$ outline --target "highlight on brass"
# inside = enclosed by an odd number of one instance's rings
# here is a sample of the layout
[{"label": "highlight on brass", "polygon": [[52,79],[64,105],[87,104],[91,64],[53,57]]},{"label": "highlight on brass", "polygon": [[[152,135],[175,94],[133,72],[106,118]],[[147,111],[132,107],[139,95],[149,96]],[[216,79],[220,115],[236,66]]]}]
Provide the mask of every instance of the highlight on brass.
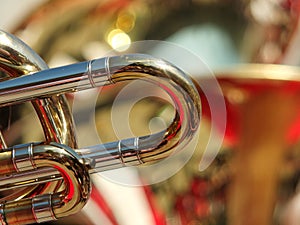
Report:
[{"label": "highlight on brass", "polygon": [[[179,146],[183,149],[189,142],[198,128],[200,120],[200,100],[197,90],[188,76],[174,66],[160,59],[153,58],[147,55],[127,55],[102,58],[58,68],[41,70],[44,65],[42,60],[28,47],[14,36],[1,31],[0,35],[2,52],[1,61],[1,70],[6,76],[6,80],[2,81],[0,89],[1,95],[0,105],[5,106],[31,101],[40,118],[45,134],[46,142],[21,144],[10,147],[2,139],[1,162],[1,191],[8,191],[13,190],[11,194],[6,194],[5,199],[1,204],[1,224],[25,224],[55,220],[79,212],[89,198],[91,186],[90,174],[111,169],[150,163],[166,158],[172,153],[172,149]],[[171,124],[164,130],[154,134],[131,138],[80,149],[77,149],[72,117],[62,94],[108,85],[115,85],[120,82],[139,79],[159,85],[174,100],[175,116]],[[56,104],[64,109],[55,108]],[[60,113],[55,113],[58,109]]]},{"label": "highlight on brass", "polygon": [[[1,224],[18,224],[44,222],[52,224],[119,225],[193,225],[197,224],[226,225],[290,225],[299,224],[299,142],[300,136],[299,109],[300,84],[299,23],[300,5],[298,0],[131,0],[112,0],[108,1],[90,0],[37,0],[36,4],[25,7],[14,15],[9,9],[7,15],[20,16],[0,37],[0,106],[1,149],[0,156]],[[40,121],[42,129],[36,127],[33,121]],[[119,131],[125,123],[130,129]],[[194,138],[199,125],[199,137]]]}]

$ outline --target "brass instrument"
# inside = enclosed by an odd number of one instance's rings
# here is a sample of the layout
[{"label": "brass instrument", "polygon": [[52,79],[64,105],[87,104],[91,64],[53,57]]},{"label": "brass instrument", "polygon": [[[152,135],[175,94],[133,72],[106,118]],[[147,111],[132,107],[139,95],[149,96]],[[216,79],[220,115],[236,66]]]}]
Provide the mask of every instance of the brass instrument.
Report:
[{"label": "brass instrument", "polygon": [[[89,0],[52,0],[41,4],[11,31],[24,40],[49,64],[62,56],[75,61],[89,60],[95,54],[101,54],[114,46],[109,34],[124,34],[131,38],[132,43],[139,40],[160,40],[173,41],[193,51],[211,66],[224,94],[227,112],[226,119],[226,137],[218,155],[206,155],[207,159],[214,158],[211,165],[203,171],[199,171],[199,162],[203,160],[203,142],[199,142],[193,158],[174,176],[161,183],[152,184],[150,188],[153,193],[152,200],[158,202],[158,210],[162,209],[168,225],[189,224],[279,224],[290,225],[299,221],[297,210],[299,203],[299,141],[298,112],[299,68],[277,64],[299,65],[299,0],[248,0],[210,1],[204,0],[144,1],[136,0],[132,1],[114,0],[109,1]],[[50,193],[54,189],[65,190],[60,173],[46,169],[41,175],[33,173],[32,177],[47,182],[49,177],[54,176],[57,181],[46,187]],[[202,84],[207,77],[200,76],[195,69],[194,79]],[[53,134],[49,134],[49,140],[72,146],[70,142],[64,143],[65,137],[60,141],[55,141]],[[212,124],[211,118],[204,113],[202,124]],[[30,98],[33,90],[28,90],[28,95],[20,92],[17,98]],[[83,80],[79,89],[91,84],[87,80]],[[99,128],[105,127],[104,133],[110,133],[108,126],[102,123]],[[183,62],[191,60],[180,55],[176,58]],[[15,99],[14,94],[6,89],[8,98]],[[201,127],[201,131],[207,136],[211,130]],[[85,155],[86,151],[78,149],[78,156]],[[208,105],[202,105],[203,111],[211,110]],[[173,37],[184,37],[183,32],[188,38],[179,40]],[[287,138],[292,130],[293,142]],[[59,128],[61,123],[57,122],[58,130],[73,130]],[[118,166],[118,162],[108,167],[114,168]],[[60,118],[71,118],[61,114]],[[151,175],[161,171],[150,171]],[[193,66],[200,66],[196,63],[189,63]],[[173,170],[172,164],[166,169]],[[54,93],[59,90],[48,89]],[[150,111],[149,103],[145,108]],[[93,159],[85,164],[92,164]],[[203,95],[201,88],[197,90]],[[201,96],[202,104],[205,97]],[[182,64],[172,62],[178,66]],[[123,206],[122,211],[127,211]]]},{"label": "brass instrument", "polygon": [[[139,54],[107,57],[52,69],[48,69],[42,59],[16,37],[1,30],[0,37],[1,52],[0,65],[0,70],[4,78],[0,85],[0,103],[2,107],[31,101],[40,118],[45,134],[45,142],[21,144],[10,147],[2,139],[2,149],[0,153],[0,171],[1,175],[0,184],[1,191],[14,191],[5,197],[0,206],[1,224],[25,224],[55,220],[75,213],[81,210],[88,199],[91,187],[90,174],[105,170],[151,163],[169,157],[175,147],[180,149],[186,146],[198,129],[200,118],[200,99],[196,88],[188,76],[174,66],[162,60]],[[111,85],[130,80],[141,80],[155,84],[162,88],[173,100],[175,111],[175,116],[171,124],[163,131],[153,134],[139,137],[135,137],[85,148],[78,149],[71,115],[66,101],[63,94],[102,86]]]}]

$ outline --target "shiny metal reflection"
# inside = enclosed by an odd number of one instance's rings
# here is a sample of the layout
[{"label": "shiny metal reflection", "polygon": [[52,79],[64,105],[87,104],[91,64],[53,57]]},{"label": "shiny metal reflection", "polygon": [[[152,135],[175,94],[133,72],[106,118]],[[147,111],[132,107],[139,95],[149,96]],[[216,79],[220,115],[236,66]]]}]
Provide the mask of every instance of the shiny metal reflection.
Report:
[{"label": "shiny metal reflection", "polygon": [[[84,205],[88,199],[90,188],[90,174],[101,171],[127,166],[133,166],[150,163],[167,158],[172,153],[174,148],[184,148],[190,141],[198,129],[201,109],[199,94],[190,78],[174,66],[162,60],[145,55],[126,55],[122,56],[108,57],[51,69],[46,69],[39,72],[32,71],[30,75],[2,81],[0,85],[0,105],[4,106],[31,101],[41,101],[48,106],[47,99],[61,94],[109,85],[113,85],[120,82],[140,79],[158,85],[170,96],[173,101],[175,109],[175,116],[171,124],[163,131],[145,136],[135,137],[81,149],[77,149],[58,139],[51,140],[47,139],[44,143],[35,143],[23,144],[3,149],[0,153],[0,167],[2,190],[12,190],[16,188],[37,185],[42,189],[34,192],[25,188],[18,197],[14,192],[10,200],[3,203],[3,208],[2,220],[9,224],[24,224],[47,221],[71,215],[79,211]],[[3,47],[9,55],[4,55],[1,59],[1,71],[9,75],[13,72],[19,75],[23,75],[17,69],[23,66],[22,61],[17,59],[15,64],[8,60],[15,49],[5,47],[8,42],[4,42]],[[66,129],[74,124],[62,124],[65,120],[55,113],[57,109],[55,108],[50,110],[40,109],[42,115],[46,114],[53,118],[56,123],[60,125],[59,134],[67,133],[76,141],[74,134]],[[11,42],[19,43],[28,48],[15,37],[2,32],[3,36],[7,35]],[[44,183],[54,182],[55,186],[50,189],[46,186],[40,186]],[[69,117],[66,121],[71,121],[73,117]],[[14,67],[17,62],[20,66]],[[57,136],[55,132],[50,135]],[[25,63],[23,67],[28,68]],[[42,126],[46,126],[42,121]],[[15,47],[20,46],[11,44]]]}]

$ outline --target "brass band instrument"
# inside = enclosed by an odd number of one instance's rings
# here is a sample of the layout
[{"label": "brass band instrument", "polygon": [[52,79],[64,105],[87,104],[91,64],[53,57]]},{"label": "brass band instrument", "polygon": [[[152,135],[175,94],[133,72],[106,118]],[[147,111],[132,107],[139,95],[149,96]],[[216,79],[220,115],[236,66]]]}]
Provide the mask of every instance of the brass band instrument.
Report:
[{"label": "brass band instrument", "polygon": [[[186,224],[295,224],[298,220],[297,207],[299,203],[299,159],[298,155],[299,135],[291,145],[285,138],[290,129],[290,123],[296,125],[299,85],[299,68],[269,64],[277,63],[299,65],[299,0],[246,0],[212,1],[202,0],[188,1],[184,0],[164,1],[132,1],[114,0],[110,1],[88,0],[76,0],[72,1],[54,0],[47,2],[36,9],[22,23],[17,25],[13,33],[21,36],[40,55],[48,62],[63,54],[77,61],[89,60],[90,56],[84,50],[96,43],[103,47],[93,51],[102,50],[111,44],[107,38],[108,34],[117,28],[130,36],[132,41],[152,39],[172,41],[171,37],[192,26],[194,35],[200,30],[206,30],[212,39],[219,35],[220,39],[210,42],[198,36],[191,36],[194,42],[192,47],[188,43],[178,43],[196,50],[207,45],[213,56],[213,62],[218,62],[222,49],[217,41],[229,42],[226,34],[230,36],[230,43],[247,65],[240,67],[235,65],[228,70],[222,68],[214,72],[223,91],[227,106],[227,129],[234,133],[234,143],[228,146],[226,142],[233,137],[226,137],[224,145],[210,167],[204,171],[199,171],[197,166],[202,156],[201,147],[197,148],[194,158],[175,176],[161,184],[155,184],[151,187],[159,204],[165,211],[171,225]],[[70,140],[74,135],[62,132],[68,130],[72,132],[72,122],[67,129],[61,129],[61,122],[69,118],[67,108],[52,96],[51,100],[47,96],[39,106],[50,106],[44,112],[56,111],[61,104],[57,113],[47,113],[47,117],[54,115],[61,119],[41,119],[50,130],[57,130],[55,135],[46,130],[46,142],[58,142],[77,149],[76,144]],[[62,178],[58,171],[45,169],[42,174],[33,173],[32,177],[47,182],[51,176],[51,185],[46,184],[48,192],[44,189],[44,193],[67,189],[61,183]],[[38,58],[32,57],[29,61],[39,65],[38,70],[47,68]],[[227,32],[211,33],[211,28],[207,30],[207,23]],[[83,80],[79,89],[90,85],[88,80]],[[10,71],[20,71],[15,67],[2,66]],[[200,82],[204,81],[197,73],[191,73]],[[292,84],[292,94],[284,92],[290,88],[288,84]],[[76,150],[80,156],[86,150]],[[25,184],[21,174],[19,184]],[[23,51],[21,47],[12,49],[19,52]],[[231,52],[226,51],[225,57],[231,56]],[[24,61],[23,57],[12,62]],[[44,101],[55,102],[52,106]],[[23,93],[19,93],[18,98],[23,98]],[[92,160],[85,163],[90,167]],[[1,182],[7,182],[4,176]],[[28,179],[31,172],[26,172]],[[27,57],[34,53],[26,53]],[[21,189],[21,193],[29,193]],[[262,64],[248,64],[253,62]],[[203,109],[208,109],[204,104]],[[57,181],[53,182],[54,176]]]},{"label": "brass band instrument", "polygon": [[[12,194],[7,194],[0,206],[1,224],[26,224],[53,220],[73,214],[79,211],[88,199],[91,187],[90,174],[100,171],[118,168],[124,166],[133,166],[150,163],[166,158],[172,153],[174,147],[184,148],[198,129],[200,118],[200,100],[197,90],[190,79],[183,72],[167,62],[144,55],[128,55],[102,58],[49,70],[42,60],[27,46],[17,38],[1,30],[0,37],[1,50],[0,69],[6,79],[0,83],[0,105],[4,106],[31,101],[41,121],[45,134],[45,141],[40,143],[19,144],[8,148],[2,139],[2,149],[0,153],[1,169],[0,190],[5,191],[13,190]],[[167,129],[157,133],[140,137],[136,137],[86,148],[78,149],[71,115],[66,101],[63,94],[108,85],[112,85],[119,82],[138,79],[156,84],[165,90],[173,100],[176,111],[174,119]]]}]

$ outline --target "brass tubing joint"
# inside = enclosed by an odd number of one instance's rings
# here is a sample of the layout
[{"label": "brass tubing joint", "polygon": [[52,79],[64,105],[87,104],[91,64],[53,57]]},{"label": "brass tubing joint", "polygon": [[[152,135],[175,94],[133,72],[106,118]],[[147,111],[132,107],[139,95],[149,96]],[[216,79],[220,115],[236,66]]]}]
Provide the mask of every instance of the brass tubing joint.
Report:
[{"label": "brass tubing joint", "polygon": [[89,197],[91,187],[88,169],[79,155],[69,147],[55,143],[46,144],[46,145],[39,143],[32,143],[28,144],[20,145],[4,150],[1,154],[6,156],[5,152],[14,152],[11,156],[10,164],[9,168],[13,168],[10,172],[11,174],[22,171],[33,170],[45,167],[50,167],[54,168],[60,172],[66,183],[66,189],[53,195],[49,194],[39,195],[33,197],[15,201],[11,201],[3,203],[0,210],[1,216],[0,221],[2,224],[17,225],[39,222],[43,222],[59,218],[76,213],[82,209]]}]

